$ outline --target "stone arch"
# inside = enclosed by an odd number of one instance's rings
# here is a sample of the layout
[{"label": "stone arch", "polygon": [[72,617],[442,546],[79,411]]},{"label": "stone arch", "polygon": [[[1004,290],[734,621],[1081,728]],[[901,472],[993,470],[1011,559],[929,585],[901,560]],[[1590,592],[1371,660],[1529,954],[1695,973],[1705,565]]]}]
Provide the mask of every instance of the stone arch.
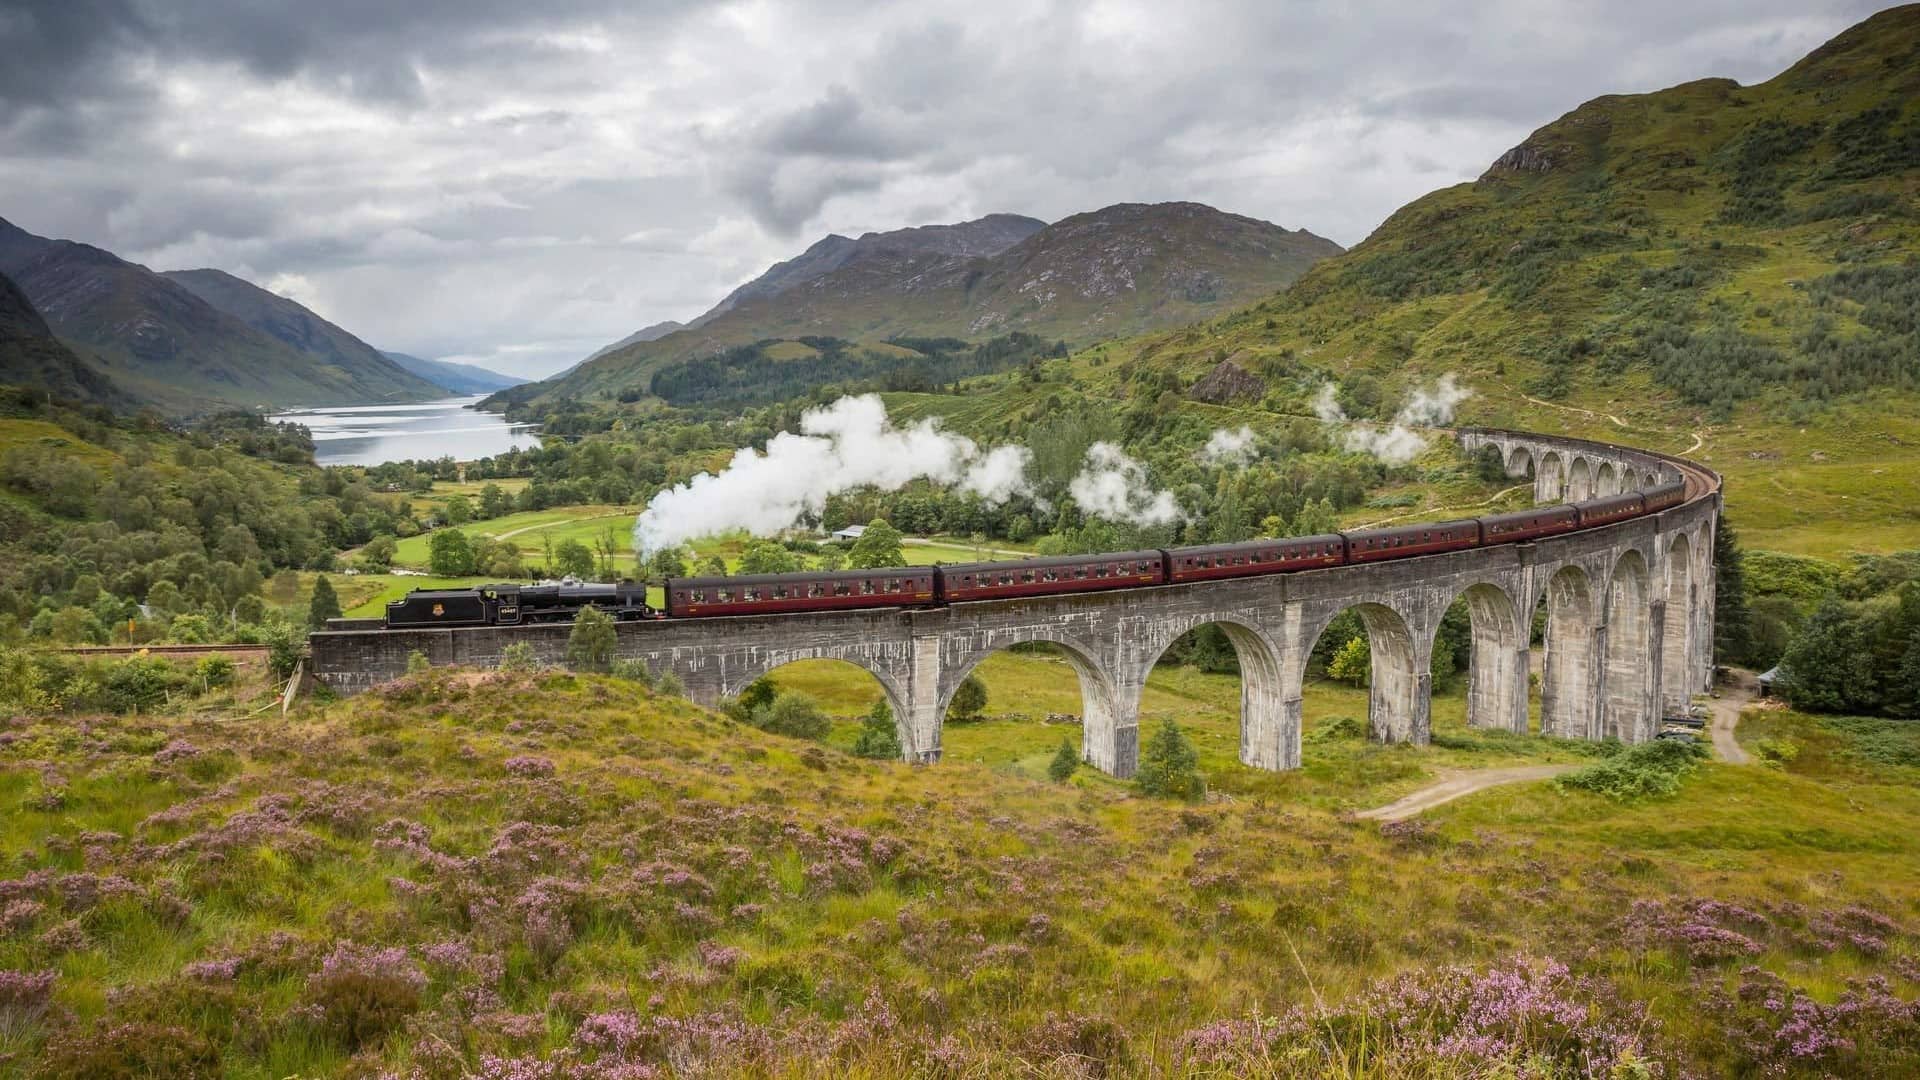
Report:
[{"label": "stone arch", "polygon": [[1148,649],[1146,666],[1135,681],[1144,686],[1145,679],[1172,645],[1183,635],[1205,626],[1218,626],[1234,650],[1240,669],[1241,696],[1240,725],[1240,760],[1249,766],[1271,770],[1296,767],[1299,760],[1299,717],[1288,713],[1280,650],[1261,628],[1231,616],[1215,618],[1198,617],[1170,622],[1165,628],[1164,639]]},{"label": "stone arch", "polygon": [[[1506,588],[1485,581],[1468,586],[1458,595],[1467,605],[1471,622],[1471,656],[1468,675],[1467,723],[1474,727],[1525,733],[1528,728],[1527,698],[1528,640],[1515,603]],[[1429,656],[1434,645],[1428,642]]]},{"label": "stone arch", "polygon": [[1644,488],[1650,488],[1657,485],[1657,474],[1650,470],[1643,473],[1641,477],[1641,486]]},{"label": "stone arch", "polygon": [[1430,714],[1430,674],[1428,659],[1401,613],[1383,603],[1364,601],[1343,606],[1327,614],[1304,640],[1308,645],[1303,655],[1310,654],[1333,619],[1349,608],[1357,613],[1368,639],[1370,661],[1368,729],[1370,738],[1385,743],[1406,742],[1424,746],[1431,741]]},{"label": "stone arch", "polygon": [[1595,498],[1619,494],[1622,489],[1619,473],[1612,461],[1602,461],[1595,472],[1593,483]]},{"label": "stone arch", "polygon": [[1508,476],[1514,478],[1523,478],[1532,476],[1535,470],[1533,455],[1527,446],[1515,444],[1506,458],[1506,471]]},{"label": "stone arch", "polygon": [[1571,502],[1583,501],[1593,497],[1593,468],[1587,457],[1581,456],[1573,458],[1567,475],[1565,500]]},{"label": "stone arch", "polygon": [[1568,565],[1552,573],[1542,598],[1548,614],[1543,636],[1544,656],[1542,687],[1542,734],[1566,738],[1598,738],[1594,677],[1596,608],[1591,581],[1583,568]]},{"label": "stone arch", "polygon": [[937,733],[960,684],[989,656],[1018,644],[1045,642],[1055,647],[1077,676],[1081,692],[1083,745],[1082,760],[1123,780],[1132,776],[1137,764],[1138,741],[1137,720],[1137,693],[1124,700],[1115,680],[1088,647],[1068,636],[1038,628],[994,640],[988,647],[976,649],[958,663],[945,665],[929,722]]},{"label": "stone arch", "polygon": [[1697,597],[1691,540],[1684,531],[1672,537],[1664,560],[1666,573],[1664,582],[1665,614],[1661,651],[1661,688],[1663,709],[1670,715],[1683,715],[1690,704],[1694,683],[1691,660],[1694,635]]},{"label": "stone arch", "polygon": [[1635,548],[1622,553],[1608,578],[1605,619],[1605,654],[1601,699],[1603,733],[1630,744],[1652,738],[1657,718],[1653,715],[1652,596],[1651,577],[1645,557]]},{"label": "stone arch", "polygon": [[745,669],[731,675],[723,684],[723,695],[730,697],[740,694],[749,685],[759,679],[773,677],[778,672],[795,664],[809,662],[829,662],[857,669],[871,676],[880,689],[892,712],[905,761],[929,761],[938,759],[939,747],[937,740],[929,746],[918,745],[912,726],[911,702],[891,672],[866,662],[858,654],[844,655],[828,648],[782,654],[772,658],[756,675]]},{"label": "stone arch", "polygon": [[1536,477],[1537,493],[1537,501],[1543,503],[1556,503],[1565,500],[1566,470],[1564,459],[1558,451],[1549,450],[1541,457]]}]

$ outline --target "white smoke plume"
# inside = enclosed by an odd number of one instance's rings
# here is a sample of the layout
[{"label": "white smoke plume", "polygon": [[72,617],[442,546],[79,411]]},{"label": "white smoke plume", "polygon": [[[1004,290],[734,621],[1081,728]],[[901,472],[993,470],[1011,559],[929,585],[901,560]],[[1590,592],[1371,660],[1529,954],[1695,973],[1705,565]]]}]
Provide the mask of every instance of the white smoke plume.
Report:
[{"label": "white smoke plume", "polygon": [[1255,435],[1250,427],[1242,426],[1236,430],[1216,429],[1198,455],[1202,462],[1212,465],[1242,465],[1256,457]]},{"label": "white smoke plume", "polygon": [[1145,467],[1111,442],[1096,442],[1087,450],[1084,468],[1070,481],[1069,491],[1083,513],[1108,520],[1143,526],[1168,525],[1185,519],[1171,491],[1154,489],[1148,480]]},{"label": "white smoke plume", "polygon": [[830,495],[866,486],[892,491],[918,478],[954,485],[994,504],[1031,491],[1026,474],[1030,453],[1025,447],[1003,446],[984,453],[971,439],[942,430],[934,418],[902,428],[892,424],[878,395],[845,396],[832,404],[802,413],[799,434],[783,432],[770,439],[764,452],[742,447],[719,475],[704,473],[656,495],[636,520],[633,532],[635,550],[647,554],[736,528],[764,536],[796,525],[805,515],[821,513]]},{"label": "white smoke plume", "polygon": [[[1449,373],[1442,376],[1431,390],[1416,386],[1389,426],[1353,426],[1344,435],[1344,445],[1349,451],[1367,453],[1389,464],[1405,464],[1427,448],[1427,438],[1413,428],[1443,425],[1451,422],[1455,406],[1473,395],[1471,390],[1457,385],[1453,375]],[[1313,406],[1320,419],[1330,423],[1351,423],[1336,399],[1336,387],[1329,382],[1322,385]]]},{"label": "white smoke plume", "polygon": [[1337,400],[1337,389],[1333,381],[1323,382],[1313,404],[1315,413],[1323,422],[1346,424],[1349,419]]}]

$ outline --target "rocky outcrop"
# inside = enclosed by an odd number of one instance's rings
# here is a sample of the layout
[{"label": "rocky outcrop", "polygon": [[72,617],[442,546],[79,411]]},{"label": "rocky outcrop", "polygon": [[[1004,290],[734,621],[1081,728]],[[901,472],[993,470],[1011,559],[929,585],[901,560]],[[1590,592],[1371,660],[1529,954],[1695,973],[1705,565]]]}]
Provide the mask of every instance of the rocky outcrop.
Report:
[{"label": "rocky outcrop", "polygon": [[1264,380],[1241,367],[1229,358],[1222,361],[1192,387],[1188,396],[1193,400],[1211,404],[1222,405],[1241,400],[1258,400],[1265,394],[1266,386]]}]

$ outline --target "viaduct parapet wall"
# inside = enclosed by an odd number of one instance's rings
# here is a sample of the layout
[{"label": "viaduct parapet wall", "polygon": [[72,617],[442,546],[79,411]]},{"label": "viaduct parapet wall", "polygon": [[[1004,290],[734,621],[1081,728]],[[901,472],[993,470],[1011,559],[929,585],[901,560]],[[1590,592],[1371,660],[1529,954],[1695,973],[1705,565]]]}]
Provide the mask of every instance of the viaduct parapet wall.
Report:
[{"label": "viaduct parapet wall", "polygon": [[[1472,726],[1527,733],[1534,614],[1546,607],[1541,666],[1541,732],[1564,737],[1642,742],[1708,684],[1712,665],[1713,534],[1720,501],[1717,476],[1677,459],[1581,440],[1470,428],[1458,434],[1468,450],[1497,445],[1515,477],[1532,473],[1539,502],[1590,497],[1684,478],[1690,500],[1668,511],[1539,541],[1298,573],[1067,596],[955,604],[942,608],[617,623],[619,655],[678,675],[696,701],[713,704],[787,663],[811,658],[848,661],[874,674],[894,710],[905,758],[930,763],[941,755],[941,720],[960,682],[987,656],[1022,642],[1052,642],[1077,674],[1083,698],[1083,757],[1114,776],[1131,776],[1138,762],[1140,698],[1154,665],[1179,636],[1202,625],[1219,624],[1237,652],[1242,674],[1240,758],[1249,766],[1275,770],[1300,767],[1302,700],[1309,656],[1322,630],[1342,611],[1356,609],[1371,645],[1369,732],[1380,741],[1424,744],[1430,740],[1431,653],[1442,616],[1455,600],[1465,599],[1473,623],[1467,711]],[[507,644],[526,642],[543,661],[563,661],[569,625],[386,631],[375,620],[337,620],[310,638],[314,675],[345,694],[399,676],[416,650],[435,664],[497,666]]]}]

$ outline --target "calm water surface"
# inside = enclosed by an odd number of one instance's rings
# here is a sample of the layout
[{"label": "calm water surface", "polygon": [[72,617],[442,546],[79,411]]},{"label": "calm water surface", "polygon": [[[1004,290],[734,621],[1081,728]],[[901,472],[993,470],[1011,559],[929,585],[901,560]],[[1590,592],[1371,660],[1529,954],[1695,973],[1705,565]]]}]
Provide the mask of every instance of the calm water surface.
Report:
[{"label": "calm water surface", "polygon": [[319,465],[370,465],[403,460],[428,460],[448,456],[463,461],[495,455],[514,448],[538,447],[537,425],[507,422],[501,415],[465,408],[484,398],[482,394],[414,404],[343,406],[296,410],[274,415],[273,420],[300,423],[311,429]]}]

